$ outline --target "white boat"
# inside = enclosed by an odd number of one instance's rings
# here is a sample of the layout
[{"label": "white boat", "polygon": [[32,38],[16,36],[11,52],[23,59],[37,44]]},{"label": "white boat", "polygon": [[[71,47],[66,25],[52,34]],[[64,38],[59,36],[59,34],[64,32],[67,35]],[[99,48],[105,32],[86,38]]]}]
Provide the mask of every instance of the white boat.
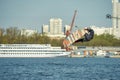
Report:
[{"label": "white boat", "polygon": [[64,49],[61,49],[61,47],[53,47],[49,44],[0,44],[0,57],[55,57],[62,56],[66,56],[70,54],[70,52],[68,52]]},{"label": "white boat", "polygon": [[97,54],[95,55],[100,56],[106,56],[106,52],[102,50],[98,50]]},{"label": "white boat", "polygon": [[102,50],[98,50],[96,54],[97,55],[93,57],[96,57],[101,58],[99,57],[103,58],[106,57],[104,58],[109,58],[109,56],[107,52]]}]

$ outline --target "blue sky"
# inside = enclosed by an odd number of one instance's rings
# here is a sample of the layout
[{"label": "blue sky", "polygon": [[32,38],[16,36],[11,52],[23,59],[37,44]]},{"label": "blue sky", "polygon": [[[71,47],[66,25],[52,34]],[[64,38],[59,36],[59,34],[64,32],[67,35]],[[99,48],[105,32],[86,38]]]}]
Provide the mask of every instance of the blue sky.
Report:
[{"label": "blue sky", "polygon": [[0,27],[4,28],[13,27],[17,27],[21,29],[21,28],[32,29],[36,29],[39,31],[41,31],[41,28],[42,24],[49,24],[49,19],[52,18],[61,18],[63,21],[63,26],[66,24],[70,25],[69,24],[71,23],[74,12],[76,10],[78,11],[77,14],[75,22],[75,26],[76,25],[80,27],[89,26],[93,25],[101,27],[103,26],[107,27],[111,27],[112,25],[111,20],[107,19],[106,18],[106,14],[112,14],[112,0],[0,0]]}]

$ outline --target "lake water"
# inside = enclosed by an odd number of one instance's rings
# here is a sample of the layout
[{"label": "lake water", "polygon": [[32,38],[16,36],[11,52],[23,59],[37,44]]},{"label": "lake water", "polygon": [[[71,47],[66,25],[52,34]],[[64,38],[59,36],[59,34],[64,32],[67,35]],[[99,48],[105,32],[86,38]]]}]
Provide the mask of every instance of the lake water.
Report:
[{"label": "lake water", "polygon": [[0,58],[0,80],[120,80],[120,59],[118,58]]}]

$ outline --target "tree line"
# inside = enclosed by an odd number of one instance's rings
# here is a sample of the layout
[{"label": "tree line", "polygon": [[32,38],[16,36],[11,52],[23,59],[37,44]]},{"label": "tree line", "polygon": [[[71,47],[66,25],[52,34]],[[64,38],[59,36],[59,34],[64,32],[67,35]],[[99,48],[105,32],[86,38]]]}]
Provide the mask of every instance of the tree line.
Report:
[{"label": "tree line", "polygon": [[51,39],[47,36],[43,34],[42,35],[38,33],[36,33],[30,36],[22,35],[21,34],[21,30],[16,27],[9,27],[11,28],[7,28],[6,30],[2,28],[0,28],[0,44],[51,44],[53,46],[61,46],[62,40],[63,39]]},{"label": "tree line", "polygon": [[[0,28],[0,44],[51,44],[53,46],[62,46],[62,44],[63,38],[59,39],[52,39],[49,37],[43,34],[42,35],[38,33],[36,33],[30,36],[21,35],[21,31],[16,27],[11,27],[6,29]],[[91,41],[87,42],[82,42],[76,43],[73,45],[80,46],[120,46],[120,39],[115,38],[113,35],[105,34],[101,34],[103,35],[94,35],[94,37]]]}]

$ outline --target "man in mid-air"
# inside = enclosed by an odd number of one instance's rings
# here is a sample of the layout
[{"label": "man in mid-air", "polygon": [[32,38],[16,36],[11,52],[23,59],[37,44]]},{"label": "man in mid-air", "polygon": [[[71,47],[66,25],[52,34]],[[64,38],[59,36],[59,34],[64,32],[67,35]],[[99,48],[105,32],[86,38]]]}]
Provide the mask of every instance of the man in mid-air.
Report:
[{"label": "man in mid-air", "polygon": [[89,27],[87,27],[84,29],[86,33],[85,32],[84,38],[80,39],[76,41],[75,42],[75,43],[80,42],[86,42],[91,40],[92,38],[93,40],[94,34],[94,30]]}]

